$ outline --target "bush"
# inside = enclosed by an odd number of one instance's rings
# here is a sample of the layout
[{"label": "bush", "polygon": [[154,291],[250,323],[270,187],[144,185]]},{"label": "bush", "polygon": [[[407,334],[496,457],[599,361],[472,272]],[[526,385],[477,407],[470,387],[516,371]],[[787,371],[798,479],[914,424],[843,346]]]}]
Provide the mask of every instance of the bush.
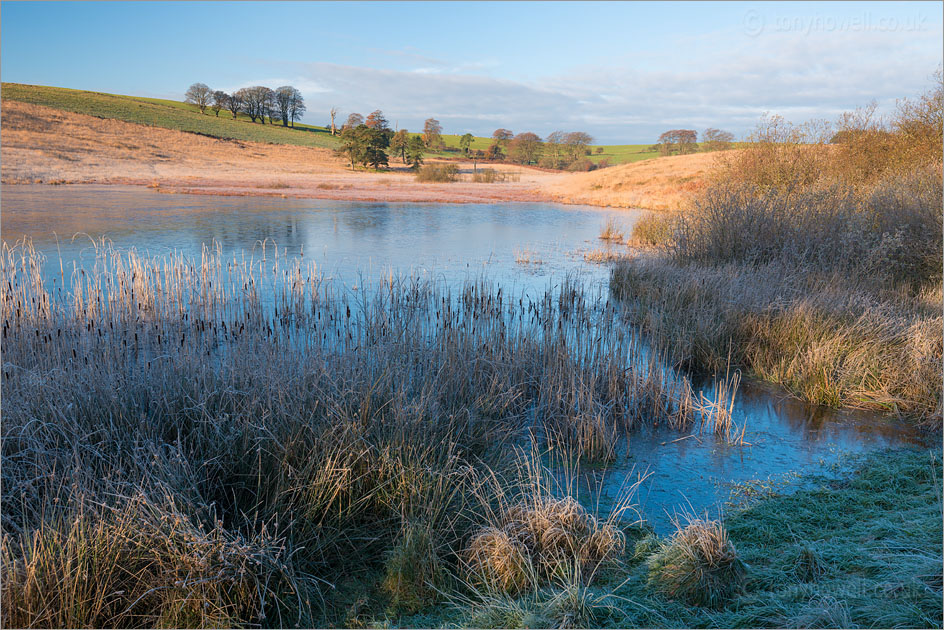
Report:
[{"label": "bush", "polygon": [[416,172],[416,181],[423,182],[449,183],[457,181],[459,170],[457,166],[453,164],[427,164],[419,168]]},{"label": "bush", "polygon": [[592,161],[586,158],[582,158],[570,163],[567,167],[567,171],[578,172],[586,172],[594,170],[596,166]]},{"label": "bush", "polygon": [[819,270],[865,273],[879,281],[920,287],[940,281],[944,233],[941,210],[943,195],[940,168],[923,168],[905,176],[897,176],[878,183],[872,192],[865,194],[846,184],[804,187],[800,181],[793,189],[762,189],[750,184],[715,185],[696,200],[694,208],[679,218],[673,253],[677,261],[716,264],[735,262],[754,264],[782,263],[799,268],[809,266]]},{"label": "bush", "polygon": [[740,559],[733,544],[729,541],[724,525],[719,521],[711,521],[691,518],[684,528],[680,529],[648,560],[649,584],[665,596],[694,605],[720,608],[737,594],[743,587],[745,575],[745,565]]}]

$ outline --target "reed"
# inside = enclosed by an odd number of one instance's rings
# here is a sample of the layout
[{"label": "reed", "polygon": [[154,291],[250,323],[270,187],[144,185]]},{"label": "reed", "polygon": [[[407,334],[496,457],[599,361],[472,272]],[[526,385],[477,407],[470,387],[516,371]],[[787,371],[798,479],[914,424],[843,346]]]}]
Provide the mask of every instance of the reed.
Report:
[{"label": "reed", "polygon": [[624,241],[624,234],[621,228],[619,227],[614,219],[611,217],[606,220],[599,236],[599,240],[610,241]]},{"label": "reed", "polygon": [[[314,265],[267,248],[254,257],[225,258],[218,247],[207,247],[198,258],[150,258],[100,245],[88,269],[60,269],[23,243],[3,249],[0,258],[3,365],[2,485],[3,623],[18,626],[113,626],[278,624],[318,625],[343,614],[331,594],[340,579],[362,569],[349,563],[350,557],[386,557],[386,591],[396,606],[409,611],[433,598],[442,570],[454,571],[472,534],[493,522],[491,504],[517,505],[533,494],[544,512],[567,495],[540,490],[517,473],[509,447],[575,424],[558,448],[607,452],[619,431],[657,423],[686,430],[698,420],[692,384],[647,353],[607,297],[570,282],[533,299],[507,294],[483,279],[454,290],[439,284],[394,278],[353,291],[323,279]],[[580,542],[590,563],[610,557],[604,538],[619,535],[598,519]]]}]

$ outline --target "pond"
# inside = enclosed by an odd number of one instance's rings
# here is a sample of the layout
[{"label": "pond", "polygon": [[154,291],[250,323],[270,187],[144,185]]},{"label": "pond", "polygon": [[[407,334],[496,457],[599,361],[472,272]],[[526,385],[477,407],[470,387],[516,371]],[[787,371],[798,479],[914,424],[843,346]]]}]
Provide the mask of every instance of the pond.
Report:
[{"label": "pond", "polygon": [[[198,256],[205,245],[216,242],[225,254],[257,259],[266,256],[299,257],[315,263],[328,280],[352,287],[373,283],[393,273],[457,285],[484,277],[505,289],[505,294],[538,296],[561,285],[568,277],[605,294],[608,267],[584,261],[584,252],[604,247],[598,237],[606,220],[614,220],[627,234],[640,212],[536,203],[494,204],[393,204],[271,198],[168,195],[141,188],[70,186],[5,186],[2,192],[2,240],[9,245],[26,236],[49,261],[44,272],[59,276],[59,259],[66,271],[90,266],[95,261],[95,243],[104,238],[119,250],[132,249],[157,257],[172,253]],[[630,433],[622,442],[617,460],[605,470],[585,467],[577,478],[603,488],[604,499],[613,497],[628,478],[647,473],[636,497],[643,515],[660,533],[671,529],[671,515],[680,510],[715,513],[730,497],[735,486],[763,488],[842,462],[847,455],[920,442],[920,436],[908,426],[865,413],[829,411],[803,404],[776,388],[743,382],[734,406],[733,423],[745,429],[745,445],[732,445],[711,435],[691,435],[668,429],[644,429]]]}]

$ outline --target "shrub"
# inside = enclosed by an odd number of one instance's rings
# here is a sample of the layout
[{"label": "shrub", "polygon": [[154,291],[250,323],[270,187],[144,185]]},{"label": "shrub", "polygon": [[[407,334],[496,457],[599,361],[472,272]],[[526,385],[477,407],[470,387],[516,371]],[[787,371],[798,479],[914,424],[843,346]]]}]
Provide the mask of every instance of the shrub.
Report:
[{"label": "shrub", "polygon": [[694,605],[717,608],[722,606],[742,589],[745,576],[745,566],[738,556],[734,546],[728,539],[724,525],[720,522],[690,518],[686,526],[680,529],[648,560],[649,584],[664,595]]},{"label": "shrub", "polygon": [[696,200],[694,208],[679,217],[673,253],[677,261],[716,264],[735,262],[758,264],[777,262],[797,267],[812,266],[819,270],[858,271],[887,282],[919,286],[940,282],[942,250],[942,181],[940,168],[923,168],[905,176],[899,176],[880,182],[872,192],[864,195],[845,184],[803,188],[800,181],[792,190],[760,189],[753,185],[716,185]]},{"label": "shrub", "polygon": [[594,170],[596,166],[592,161],[586,158],[581,158],[570,163],[567,167],[567,171],[578,172],[586,172]]},{"label": "shrub", "polygon": [[416,172],[416,181],[423,182],[449,183],[457,181],[459,170],[457,166],[453,164],[428,164],[420,167]]}]

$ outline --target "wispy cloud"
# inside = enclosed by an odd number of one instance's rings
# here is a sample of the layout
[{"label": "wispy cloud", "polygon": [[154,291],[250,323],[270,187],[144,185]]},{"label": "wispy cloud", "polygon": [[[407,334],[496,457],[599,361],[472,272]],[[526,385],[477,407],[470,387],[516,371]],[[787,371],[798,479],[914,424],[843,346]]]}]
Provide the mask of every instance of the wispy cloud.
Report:
[{"label": "wispy cloud", "polygon": [[418,130],[426,117],[438,117],[449,132],[489,133],[498,126],[545,135],[555,129],[583,129],[605,142],[628,141],[650,142],[667,128],[683,126],[702,130],[709,125],[728,129],[740,135],[752,128],[764,112],[778,113],[797,121],[812,118],[833,119],[841,112],[875,100],[883,111],[891,111],[897,98],[916,95],[929,87],[928,77],[941,62],[939,27],[918,32],[771,32],[752,37],[724,37],[718,34],[690,39],[684,62],[671,67],[654,56],[572,69],[566,73],[517,81],[489,76],[491,61],[473,61],[459,67],[412,50],[386,51],[403,59],[405,69],[381,69],[326,63],[299,65],[294,83],[306,94],[312,120],[333,106],[365,114],[378,107],[400,126]]}]

